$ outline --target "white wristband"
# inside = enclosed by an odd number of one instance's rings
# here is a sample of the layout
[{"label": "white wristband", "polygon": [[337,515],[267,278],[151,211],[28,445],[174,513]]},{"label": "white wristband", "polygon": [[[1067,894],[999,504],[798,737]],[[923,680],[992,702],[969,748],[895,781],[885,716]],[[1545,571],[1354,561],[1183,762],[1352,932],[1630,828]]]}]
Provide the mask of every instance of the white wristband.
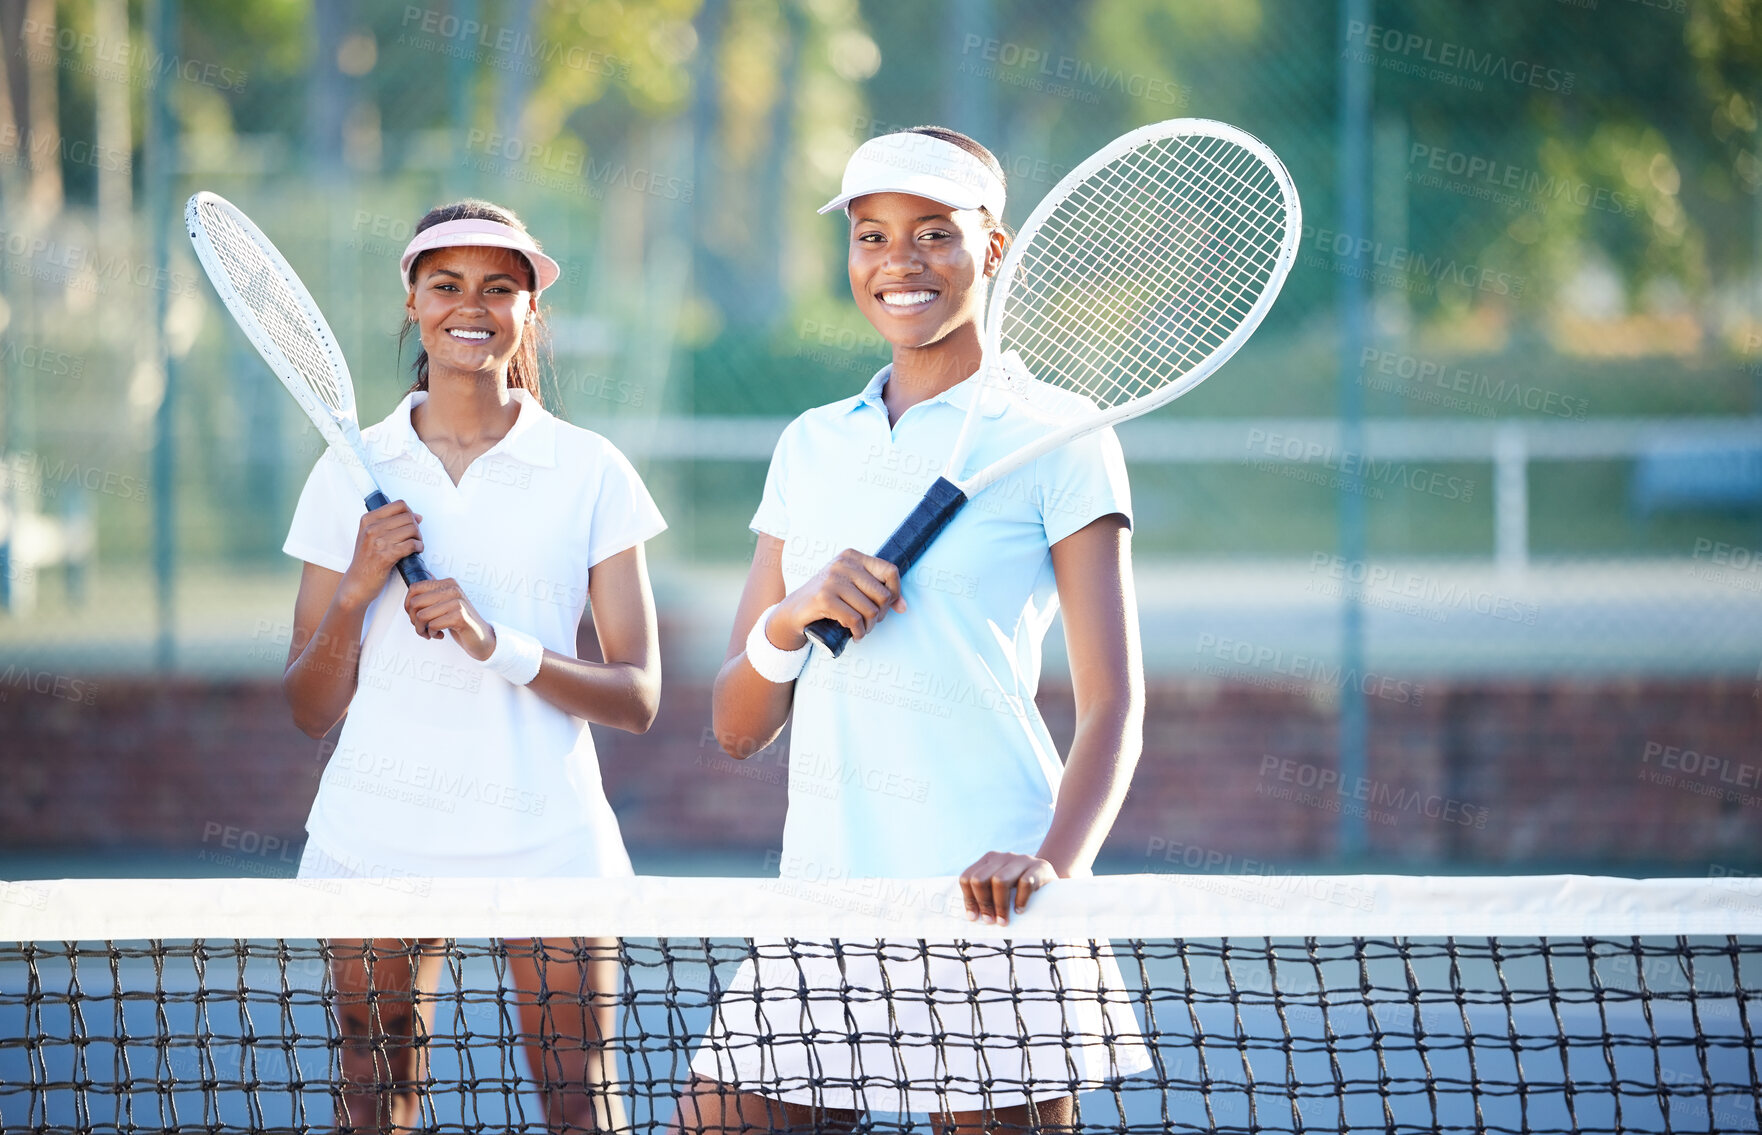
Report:
[{"label": "white wristband", "polygon": [[493,653],[480,664],[517,686],[529,684],[539,673],[545,648],[536,637],[496,622],[491,622],[497,638]]},{"label": "white wristband", "polygon": [[796,680],[805,667],[812,646],[811,642],[795,650],[785,650],[774,645],[765,633],[765,627],[770,616],[780,604],[774,604],[762,612],[749,633],[745,648],[746,660],[760,676],[775,684],[785,684]]}]

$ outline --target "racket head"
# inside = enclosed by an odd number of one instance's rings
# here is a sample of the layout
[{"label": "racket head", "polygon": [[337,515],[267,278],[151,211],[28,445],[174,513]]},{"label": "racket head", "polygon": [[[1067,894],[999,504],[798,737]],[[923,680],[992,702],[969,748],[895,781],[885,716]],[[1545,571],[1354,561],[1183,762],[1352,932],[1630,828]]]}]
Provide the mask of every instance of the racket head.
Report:
[{"label": "racket head", "polygon": [[1234,126],[1205,119],[1174,119],[1141,127],[1115,140],[1069,172],[1034,209],[1000,265],[988,305],[985,332],[988,358],[1015,354],[1036,382],[1079,396],[1083,402],[1045,390],[1041,400],[1082,418],[1085,400],[1096,412],[1087,430],[1138,414],[1182,395],[1210,376],[1246,340],[1271,308],[1294,261],[1301,232],[1301,205],[1286,167],[1264,143]]},{"label": "racket head", "polygon": [[243,212],[219,195],[204,190],[193,195],[186,204],[186,226],[198,258],[223,302],[264,360],[313,421],[330,444],[366,463],[358,427],[352,381],[342,351],[312,296],[274,244]]}]

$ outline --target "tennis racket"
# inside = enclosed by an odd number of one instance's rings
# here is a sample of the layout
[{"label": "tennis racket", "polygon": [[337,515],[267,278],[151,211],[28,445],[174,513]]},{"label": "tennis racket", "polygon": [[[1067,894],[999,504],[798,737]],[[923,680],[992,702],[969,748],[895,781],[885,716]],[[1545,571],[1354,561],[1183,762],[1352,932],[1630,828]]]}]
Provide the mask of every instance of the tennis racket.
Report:
[{"label": "tennis racket", "polygon": [[[351,376],[339,346],[308,290],[270,240],[234,205],[214,193],[203,191],[191,196],[185,209],[186,223],[196,254],[217,292],[252,344],[345,464],[371,512],[389,502],[373,480],[366,449],[358,427]],[[396,565],[407,585],[433,578],[414,552]]]},{"label": "tennis racket", "polygon": [[[996,274],[986,316],[982,385],[1055,406],[1060,426],[963,479],[937,478],[915,510],[875,554],[905,574],[970,498],[1011,471],[1061,445],[1179,398],[1210,376],[1245,342],[1272,305],[1293,262],[1301,229],[1300,203],[1292,179],[1276,155],[1256,138],[1228,124],[1199,119],[1178,119],[1145,126],[1120,137],[1070,171],[1036,207],[1009,248]],[[964,469],[986,398],[982,389],[972,402],[945,467],[953,477]],[[852,634],[828,617],[810,625],[805,633],[838,657]]]}]

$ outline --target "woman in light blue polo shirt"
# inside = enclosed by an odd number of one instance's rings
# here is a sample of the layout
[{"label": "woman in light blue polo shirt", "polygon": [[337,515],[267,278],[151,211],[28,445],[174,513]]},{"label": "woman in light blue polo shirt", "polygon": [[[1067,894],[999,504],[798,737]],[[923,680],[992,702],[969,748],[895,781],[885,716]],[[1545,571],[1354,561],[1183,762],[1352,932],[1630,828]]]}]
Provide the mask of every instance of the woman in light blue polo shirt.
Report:
[{"label": "woman in light blue polo shirt", "polygon": [[[722,746],[737,758],[764,748],[793,713],[788,810],[780,856],[783,876],[805,879],[958,876],[970,918],[999,926],[1053,880],[1088,873],[1121,803],[1141,746],[1143,685],[1129,553],[1130,503],[1123,458],[1111,429],[1058,448],[993,485],[956,516],[903,581],[892,565],[855,549],[878,548],[936,477],[975,396],[989,400],[970,468],[979,468],[1049,428],[1044,412],[996,389],[978,389],[986,284],[1006,250],[1003,170],[985,147],[953,130],[929,127],[868,140],[849,161],[840,194],[821,211],[844,208],[849,218],[849,278],[858,307],[892,347],[892,360],[859,395],[805,412],[779,438],[753,525],[759,540],[714,696],[714,726]],[[681,1131],[761,1130],[863,1111],[929,1111],[958,1126],[993,1123],[985,1131],[1070,1122],[1072,1090],[1149,1066],[1112,957],[1076,948],[970,960],[913,945],[837,955],[796,943],[793,957],[761,946],[723,995],[676,1120]],[[1076,701],[1077,733],[1062,763],[1034,702],[1044,633],[1062,605]],[[825,616],[846,625],[856,638],[839,659],[808,647],[803,628]],[[845,997],[836,991],[887,988],[890,998]],[[831,991],[795,999],[794,989]]]},{"label": "woman in light blue polo shirt", "polygon": [[[539,296],[561,272],[510,212],[469,200],[432,211],[420,221],[400,263],[408,323],[420,340],[415,386],[388,417],[363,431],[376,482],[393,502],[367,514],[336,449],[321,456],[301,496],[284,550],[304,562],[284,687],[298,726],[317,738],[344,720],[312,807],[300,879],[368,878],[402,890],[433,876],[630,876],[632,868],[603,790],[588,721],[643,733],[655,715],[661,677],[655,614],[642,545],[666,526],[635,470],[605,438],[552,417],[538,398]],[[420,1122],[426,1026],[445,955],[436,942],[329,941],[343,1076],[337,1117],[352,1130],[402,1129]],[[510,943],[509,956],[531,1063],[550,1127],[614,1129],[623,1121],[609,1049],[621,979],[614,939]],[[604,663],[576,657],[577,632],[590,598]],[[393,565],[418,551],[435,577],[406,588]],[[544,995],[559,988],[585,990],[597,1003]]]}]

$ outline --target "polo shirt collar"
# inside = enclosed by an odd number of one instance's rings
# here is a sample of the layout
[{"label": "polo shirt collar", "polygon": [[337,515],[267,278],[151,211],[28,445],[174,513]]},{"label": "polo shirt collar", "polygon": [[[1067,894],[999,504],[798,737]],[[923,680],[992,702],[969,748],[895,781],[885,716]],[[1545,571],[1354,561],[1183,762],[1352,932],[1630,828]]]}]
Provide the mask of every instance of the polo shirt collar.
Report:
[{"label": "polo shirt collar", "polygon": [[866,403],[885,410],[883,392],[886,382],[890,376],[892,367],[890,363],[875,373],[861,392],[849,399],[846,410],[852,412]]},{"label": "polo shirt collar", "polygon": [[[967,412],[985,369],[983,365],[972,376],[920,404],[933,404],[943,401],[963,413]],[[862,392],[851,399],[846,409],[851,412],[865,404],[872,405],[886,412],[882,391],[891,375],[892,365],[888,364],[875,373]],[[988,392],[984,412],[986,417],[997,417],[1005,411],[1008,396],[1001,389]]]},{"label": "polo shirt collar", "polygon": [[[555,466],[557,421],[526,389],[515,387],[508,392],[522,407],[511,430],[482,456],[494,454],[511,457],[537,467]],[[426,449],[426,445],[414,429],[412,415],[414,408],[429,398],[427,391],[410,391],[390,417],[382,445],[374,447],[382,460],[390,460],[407,453],[416,453]]]}]

